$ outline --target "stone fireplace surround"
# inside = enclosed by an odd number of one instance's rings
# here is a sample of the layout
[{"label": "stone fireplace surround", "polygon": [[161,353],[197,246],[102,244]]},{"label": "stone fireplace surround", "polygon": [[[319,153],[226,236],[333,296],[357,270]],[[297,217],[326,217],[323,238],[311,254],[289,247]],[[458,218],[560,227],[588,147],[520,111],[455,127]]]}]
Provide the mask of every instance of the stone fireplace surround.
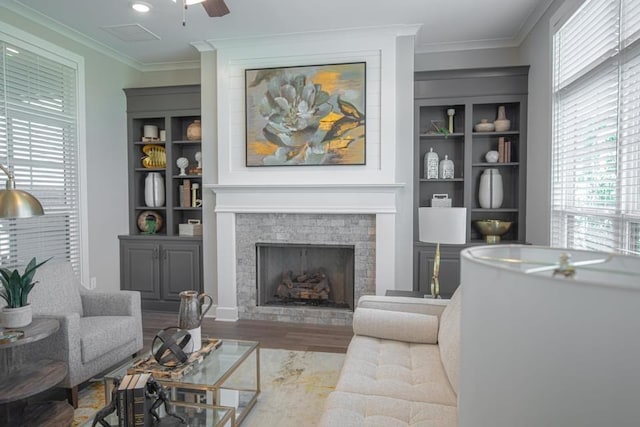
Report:
[{"label": "stone fireplace surround", "polygon": [[238,314],[240,319],[270,320],[305,323],[348,325],[352,322],[352,310],[315,307],[275,306],[257,306],[256,271],[256,243],[287,243],[341,245],[346,244],[355,245],[354,288],[355,302],[360,296],[375,293],[375,216],[364,214],[285,214],[281,213],[247,214],[236,214],[236,233]]},{"label": "stone fireplace surround", "polygon": [[[352,312],[344,310],[275,307],[256,307],[256,289],[255,242],[273,242],[302,243],[301,239],[307,239],[311,243],[356,244],[356,285],[355,298],[365,294],[384,295],[387,289],[394,289],[395,265],[396,194],[403,184],[252,185],[207,185],[216,195],[215,209],[216,215],[218,282],[218,301],[216,316],[218,320],[233,321],[244,318],[271,320],[300,321],[307,323],[338,324],[351,324]],[[284,218],[289,224],[275,226]],[[340,232],[330,233],[331,227],[338,227]],[[306,226],[313,231],[302,231]],[[283,308],[290,312],[282,313]]]}]

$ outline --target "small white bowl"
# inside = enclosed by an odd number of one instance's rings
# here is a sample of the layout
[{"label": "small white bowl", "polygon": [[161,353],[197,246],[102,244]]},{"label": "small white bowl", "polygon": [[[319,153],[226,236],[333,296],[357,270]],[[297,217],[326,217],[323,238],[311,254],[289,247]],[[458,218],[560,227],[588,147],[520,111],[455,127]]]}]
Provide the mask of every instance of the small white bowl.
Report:
[{"label": "small white bowl", "polygon": [[481,122],[476,124],[473,129],[477,132],[490,132],[495,130],[495,126],[494,123],[489,122],[488,119],[481,119]]}]

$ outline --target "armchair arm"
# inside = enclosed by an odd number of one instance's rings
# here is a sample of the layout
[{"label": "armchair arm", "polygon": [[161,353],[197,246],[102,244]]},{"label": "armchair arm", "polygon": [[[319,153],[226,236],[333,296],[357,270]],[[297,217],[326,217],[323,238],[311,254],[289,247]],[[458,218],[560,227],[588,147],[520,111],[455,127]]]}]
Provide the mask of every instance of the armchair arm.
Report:
[{"label": "armchair arm", "polygon": [[91,291],[81,292],[81,297],[84,316],[133,316],[139,318],[141,317],[141,306],[140,293],[136,291],[100,292]]},{"label": "armchair arm", "polygon": [[358,307],[354,313],[353,330],[356,335],[364,335],[384,339],[409,342],[434,344],[438,342],[438,331],[439,321],[437,316],[432,315],[366,308]]},{"label": "armchair arm", "polygon": [[440,317],[445,308],[448,304],[450,300],[421,298],[386,296],[379,296],[367,295],[360,298],[358,303],[358,307],[409,313],[417,313],[425,315],[430,315]]},{"label": "armchair arm", "polygon": [[[56,314],[44,314],[43,313],[33,317],[55,319],[60,322],[60,328],[52,337],[34,343],[29,346],[30,352],[37,353],[37,358],[42,358],[42,354],[47,354],[47,357],[59,361],[69,362],[69,366],[75,366],[70,359],[78,359],[72,361],[79,364],[81,355],[80,339],[81,335],[80,330],[80,317],[78,313]],[[43,346],[44,352],[37,351],[35,346]]]}]

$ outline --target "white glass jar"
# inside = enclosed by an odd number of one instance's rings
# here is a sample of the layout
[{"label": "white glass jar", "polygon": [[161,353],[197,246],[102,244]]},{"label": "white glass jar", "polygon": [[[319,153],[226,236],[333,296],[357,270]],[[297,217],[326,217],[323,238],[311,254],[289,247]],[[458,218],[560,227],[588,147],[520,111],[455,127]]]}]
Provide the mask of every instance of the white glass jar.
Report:
[{"label": "white glass jar", "polygon": [[429,152],[425,154],[424,161],[424,177],[427,179],[438,179],[439,158],[437,153],[433,152],[433,148],[430,148]]},{"label": "white glass jar", "polygon": [[443,179],[453,179],[454,177],[454,164],[452,160],[448,159],[448,155],[445,155],[445,157],[442,161],[441,159],[439,167],[440,169],[440,178]]}]

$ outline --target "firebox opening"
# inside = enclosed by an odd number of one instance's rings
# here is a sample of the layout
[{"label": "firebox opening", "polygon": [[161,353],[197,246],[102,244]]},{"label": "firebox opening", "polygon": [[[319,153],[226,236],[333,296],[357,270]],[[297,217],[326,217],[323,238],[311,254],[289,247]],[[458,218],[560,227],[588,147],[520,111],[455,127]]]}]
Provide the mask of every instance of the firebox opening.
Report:
[{"label": "firebox opening", "polygon": [[354,310],[354,257],[355,247],[350,245],[276,244],[268,243],[256,243],[257,265],[257,306],[311,306]]}]

